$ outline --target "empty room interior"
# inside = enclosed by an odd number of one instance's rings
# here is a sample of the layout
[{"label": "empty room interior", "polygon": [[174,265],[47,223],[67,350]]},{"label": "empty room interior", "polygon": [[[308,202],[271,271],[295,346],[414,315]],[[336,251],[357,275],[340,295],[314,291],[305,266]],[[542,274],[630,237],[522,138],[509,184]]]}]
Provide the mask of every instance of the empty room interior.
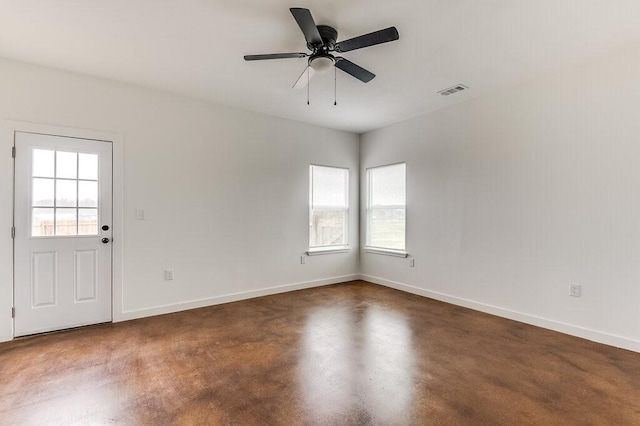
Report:
[{"label": "empty room interior", "polygon": [[610,424],[640,424],[640,2],[628,0],[494,0],[322,1],[74,1],[0,0],[0,425],[171,424],[209,425]]}]

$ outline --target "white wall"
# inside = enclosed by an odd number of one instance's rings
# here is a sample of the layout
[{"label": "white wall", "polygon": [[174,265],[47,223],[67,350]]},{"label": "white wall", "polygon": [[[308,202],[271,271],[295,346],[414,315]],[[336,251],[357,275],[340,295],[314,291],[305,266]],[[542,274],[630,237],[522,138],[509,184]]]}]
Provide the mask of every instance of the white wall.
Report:
[{"label": "white wall", "polygon": [[[407,161],[407,249],[415,261],[415,268],[410,268],[408,260],[363,252],[360,267],[368,280],[634,350],[640,351],[640,88],[640,52],[626,51],[489,95],[363,135],[361,149],[361,180],[367,167]],[[568,297],[570,283],[581,284],[583,292],[582,298]]]},{"label": "white wall", "polygon": [[[407,259],[363,253],[360,266],[365,279],[618,346],[640,351],[640,125],[636,106],[640,105],[640,52],[624,52],[417,118],[361,136],[360,154],[356,135],[210,105],[200,101],[65,72],[0,59],[0,118],[124,134],[124,209],[123,308],[116,318],[125,319],[352,278],[358,273],[357,232],[358,169],[395,162],[406,161],[408,176],[408,250],[416,260],[416,268],[409,268]],[[351,240],[356,249],[352,253],[309,257],[305,266],[298,261],[307,244],[308,163],[342,166],[351,168]],[[0,139],[0,340],[11,338],[11,277],[12,169],[10,140]],[[583,285],[582,298],[568,297],[569,282]],[[169,268],[175,269],[176,281],[163,282],[162,271]],[[145,208],[147,221],[135,221],[135,208]]]},{"label": "white wall", "polygon": [[[0,119],[22,121],[124,134],[124,224],[122,312],[116,312],[116,319],[125,319],[354,278],[358,271],[358,189],[359,139],[357,135],[211,105],[200,101],[95,78],[0,59]],[[309,257],[303,266],[299,258],[308,247],[308,167],[310,163],[348,167],[351,171],[351,192],[350,239],[354,249],[349,253]],[[0,192],[0,340],[11,338],[12,243],[8,232],[12,223],[12,163],[10,155],[11,139],[5,137],[0,142],[1,179]],[[163,281],[163,269],[175,269],[175,281]],[[135,221],[135,208],[145,208],[147,220]]]}]

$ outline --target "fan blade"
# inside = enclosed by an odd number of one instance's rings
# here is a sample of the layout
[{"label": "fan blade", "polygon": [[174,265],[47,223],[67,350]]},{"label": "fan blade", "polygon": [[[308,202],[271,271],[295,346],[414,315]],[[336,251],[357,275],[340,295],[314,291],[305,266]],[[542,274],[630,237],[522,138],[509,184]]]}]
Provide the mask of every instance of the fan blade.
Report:
[{"label": "fan blade", "polygon": [[322,46],[323,42],[314,20],[309,10],[304,8],[290,8],[290,11],[298,24],[303,33],[308,44],[316,46]]},{"label": "fan blade", "polygon": [[346,59],[342,58],[336,58],[336,62],[335,66],[345,72],[365,83],[371,81],[376,75],[350,61]]},{"label": "fan blade", "polygon": [[400,38],[397,29],[394,27],[390,27],[385,29],[360,36],[340,42],[335,45],[335,50],[339,52],[346,52],[371,46],[397,40]]},{"label": "fan blade", "polygon": [[277,59],[298,58],[302,58],[308,56],[306,53],[280,53],[278,54],[269,54],[249,55],[245,55],[244,58],[245,61],[261,60],[272,59]]},{"label": "fan blade", "polygon": [[294,89],[298,89],[306,87],[309,81],[313,76],[315,74],[315,70],[314,69],[310,67],[306,67],[306,68],[302,73],[296,82],[293,87]]}]

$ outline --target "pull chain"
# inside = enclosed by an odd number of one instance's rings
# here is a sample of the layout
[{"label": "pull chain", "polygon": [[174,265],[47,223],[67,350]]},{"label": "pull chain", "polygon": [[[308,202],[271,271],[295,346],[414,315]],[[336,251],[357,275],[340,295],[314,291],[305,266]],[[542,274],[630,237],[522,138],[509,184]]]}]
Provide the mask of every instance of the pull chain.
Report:
[{"label": "pull chain", "polygon": [[334,106],[338,105],[337,104],[337,70],[335,66],[334,67]]},{"label": "pull chain", "polygon": [[308,66],[306,70],[307,74],[307,105],[310,105],[309,97],[310,87],[310,79],[309,68]]}]

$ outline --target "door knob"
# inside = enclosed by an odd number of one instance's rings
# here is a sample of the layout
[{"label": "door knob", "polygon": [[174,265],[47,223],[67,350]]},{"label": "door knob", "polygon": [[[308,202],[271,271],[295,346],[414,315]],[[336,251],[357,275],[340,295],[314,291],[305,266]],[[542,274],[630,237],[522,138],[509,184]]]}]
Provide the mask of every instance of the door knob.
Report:
[{"label": "door knob", "polygon": [[103,238],[102,239],[102,243],[106,243],[105,244],[109,242],[109,238],[105,238],[107,237]]}]

